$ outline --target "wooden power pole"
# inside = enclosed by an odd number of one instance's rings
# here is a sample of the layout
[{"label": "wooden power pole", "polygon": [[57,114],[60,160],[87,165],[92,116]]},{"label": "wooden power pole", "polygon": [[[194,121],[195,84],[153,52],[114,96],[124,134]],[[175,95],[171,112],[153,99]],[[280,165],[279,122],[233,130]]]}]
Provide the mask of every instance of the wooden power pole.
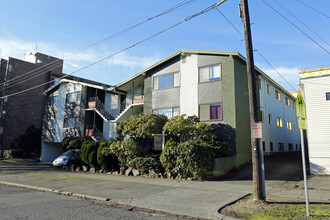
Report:
[{"label": "wooden power pole", "polygon": [[[245,42],[246,52],[246,57],[248,85],[250,116],[250,124],[258,122],[258,113],[257,96],[257,92],[255,72],[252,41],[251,34],[249,13],[248,4],[248,0],[241,0],[240,9],[240,14],[243,21],[244,27]],[[265,195],[263,195],[263,185],[261,173],[260,152],[261,152],[259,148],[262,147],[258,143],[260,140],[252,137],[251,138],[252,155],[253,183],[253,200],[261,200],[265,199]]]}]

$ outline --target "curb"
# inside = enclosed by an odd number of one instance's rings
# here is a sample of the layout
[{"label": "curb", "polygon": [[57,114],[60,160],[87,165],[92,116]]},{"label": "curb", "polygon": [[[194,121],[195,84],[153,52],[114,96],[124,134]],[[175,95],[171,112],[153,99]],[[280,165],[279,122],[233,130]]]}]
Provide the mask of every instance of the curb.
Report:
[{"label": "curb", "polygon": [[103,197],[92,196],[88,195],[81,194],[70,192],[61,191],[59,190],[46,188],[33,186],[29,185],[19,184],[10,182],[0,181],[0,184],[4,185],[11,186],[19,188],[24,188],[38,191],[54,193],[55,194],[69,196],[73,196],[78,198],[92,200],[96,200],[104,202],[108,202],[112,200],[111,199]]}]

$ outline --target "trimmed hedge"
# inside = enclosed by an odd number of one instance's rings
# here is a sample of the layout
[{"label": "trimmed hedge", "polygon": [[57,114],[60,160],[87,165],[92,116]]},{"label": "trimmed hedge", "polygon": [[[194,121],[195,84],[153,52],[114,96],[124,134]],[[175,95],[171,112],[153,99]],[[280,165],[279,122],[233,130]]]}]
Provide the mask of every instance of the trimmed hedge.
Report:
[{"label": "trimmed hedge", "polygon": [[88,164],[93,167],[98,167],[97,158],[97,152],[99,144],[99,142],[96,142],[88,140],[82,143],[81,150],[81,157],[82,161]]},{"label": "trimmed hedge", "polygon": [[97,157],[98,165],[104,170],[118,170],[119,166],[118,165],[118,159],[116,155],[110,150],[110,145],[116,140],[112,140],[110,141],[104,141],[100,142],[97,152]]},{"label": "trimmed hedge", "polygon": [[227,147],[213,146],[205,142],[201,141],[194,141],[190,140],[179,144],[171,140],[167,142],[167,143],[160,157],[161,163],[167,173],[174,177],[179,176],[183,178],[202,179],[206,178],[212,170],[213,164],[213,158],[221,156],[226,156],[223,149]]},{"label": "trimmed hedge", "polygon": [[133,159],[128,162],[128,167],[139,170],[139,171],[141,174],[145,174],[149,172],[151,170],[156,172],[159,173],[161,165],[159,161],[154,158],[150,157],[138,157]]}]

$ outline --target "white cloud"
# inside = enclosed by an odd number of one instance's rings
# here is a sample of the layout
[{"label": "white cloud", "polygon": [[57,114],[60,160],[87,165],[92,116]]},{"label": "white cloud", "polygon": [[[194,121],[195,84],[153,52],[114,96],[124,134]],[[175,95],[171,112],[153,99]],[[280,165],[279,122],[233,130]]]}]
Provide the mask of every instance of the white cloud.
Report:
[{"label": "white cloud", "polygon": [[[293,86],[295,90],[297,90],[299,89],[298,82],[299,84],[299,74],[297,73],[301,72],[301,69],[297,67],[287,67],[283,66],[281,67],[275,67],[276,71],[272,68],[269,67],[265,68],[261,68],[263,71],[275,81],[281,85],[281,86],[290,91],[293,91]],[[289,84],[286,82],[287,80],[289,83]]]},{"label": "white cloud", "polygon": [[[64,59],[64,69],[69,73],[99,60],[114,53],[114,52],[109,49],[105,47],[101,48],[90,48],[84,51],[78,52],[80,53],[72,54],[77,50],[73,49],[71,50],[63,45],[50,44],[42,43],[37,43],[37,51],[46,54],[63,59]],[[130,71],[135,70],[137,71],[147,67],[161,59],[159,53],[151,54],[148,56],[136,56],[130,55],[126,52],[123,52],[112,57],[98,64],[99,68],[96,68],[100,71],[107,71],[104,69],[115,68],[119,66],[123,68],[128,68]],[[0,39],[0,57],[4,58],[9,57],[14,57],[20,59],[24,59],[24,54],[28,54],[31,52],[35,52],[36,47],[36,43],[18,40]]]}]

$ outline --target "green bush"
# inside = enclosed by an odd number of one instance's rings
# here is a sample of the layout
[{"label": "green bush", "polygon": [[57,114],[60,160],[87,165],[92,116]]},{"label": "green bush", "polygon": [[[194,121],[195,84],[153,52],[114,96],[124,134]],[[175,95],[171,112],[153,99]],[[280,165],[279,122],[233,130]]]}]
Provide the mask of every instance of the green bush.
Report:
[{"label": "green bush", "polygon": [[227,151],[223,151],[223,147],[219,146],[213,146],[203,141],[195,141],[192,140],[177,144],[175,141],[168,141],[161,155],[160,160],[162,165],[167,173],[169,173],[173,176],[180,176],[184,178],[201,179],[205,179],[209,173],[212,169],[213,165],[213,158],[225,155]]},{"label": "green bush", "polygon": [[97,167],[98,166],[97,159],[97,153],[99,142],[96,142],[88,140],[82,143],[81,150],[81,157],[82,161],[88,164],[93,167]]},{"label": "green bush", "polygon": [[99,147],[97,153],[97,157],[98,165],[104,170],[117,170],[118,168],[118,159],[114,152],[113,153],[110,149],[110,145],[115,142],[115,140],[111,140],[109,141],[104,141],[100,142]]},{"label": "green bush", "polygon": [[133,168],[131,169],[136,169],[140,171],[140,173],[144,174],[149,172],[149,170],[152,170],[158,173],[160,170],[160,162],[154,158],[150,157],[138,157],[133,159],[128,162],[128,167]]},{"label": "green bush", "polygon": [[64,151],[66,151],[72,149],[81,149],[82,144],[84,141],[88,140],[92,141],[91,137],[66,137],[61,143],[61,145]]},{"label": "green bush", "polygon": [[110,146],[110,151],[115,154],[118,158],[120,165],[120,167],[126,167],[128,162],[129,161],[137,157],[141,156],[145,153],[145,149],[137,144],[133,139],[128,139],[126,140],[120,141],[118,140],[113,142]]},{"label": "green bush", "polygon": [[7,160],[12,158],[12,150],[0,150],[0,160]]}]

